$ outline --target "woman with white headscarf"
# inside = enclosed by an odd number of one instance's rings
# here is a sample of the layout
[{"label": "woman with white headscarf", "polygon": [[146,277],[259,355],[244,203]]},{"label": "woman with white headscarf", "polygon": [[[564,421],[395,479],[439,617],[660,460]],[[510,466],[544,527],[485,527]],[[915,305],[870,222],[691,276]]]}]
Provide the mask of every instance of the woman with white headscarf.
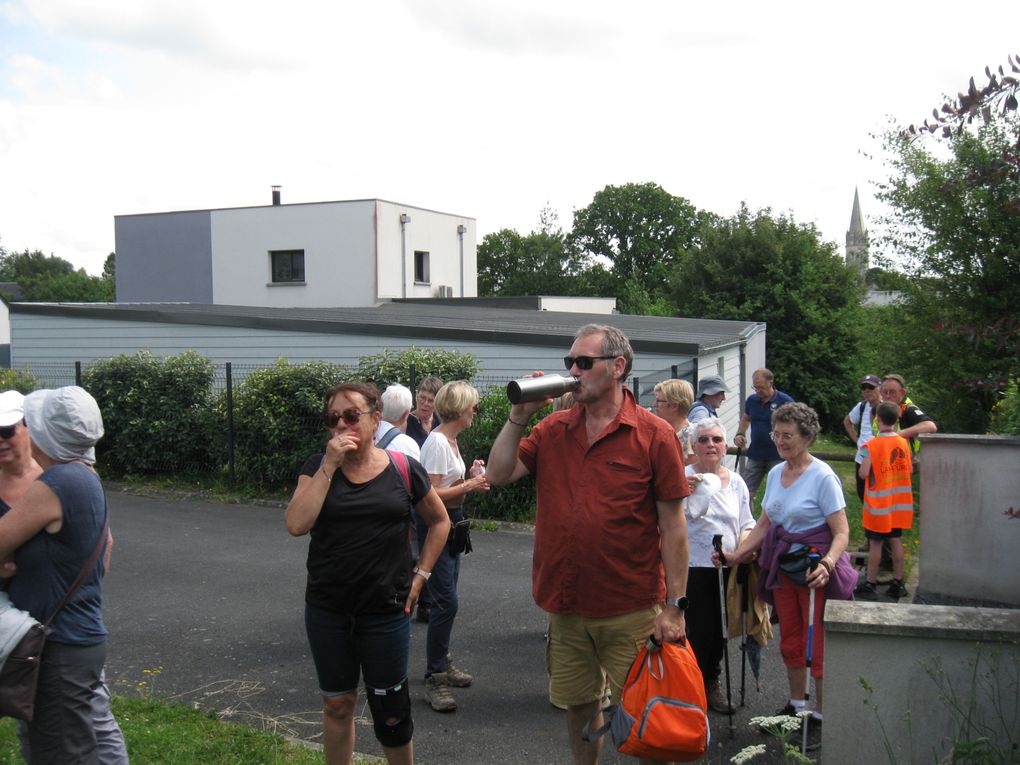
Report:
[{"label": "woman with white headscarf", "polygon": [[[14,557],[16,575],[9,588],[12,601],[42,623],[52,615],[97,548],[107,545],[106,502],[102,484],[93,467],[95,460],[94,445],[103,435],[102,417],[96,401],[82,388],[71,386],[58,389],[35,391],[24,398],[24,415],[34,458],[43,471],[0,520],[0,561]],[[99,686],[106,653],[106,629],[102,619],[102,582],[106,565],[101,556],[71,599],[53,619],[42,660],[33,721],[27,726],[32,764],[96,763],[96,738],[92,722],[91,703],[94,689]]]}]

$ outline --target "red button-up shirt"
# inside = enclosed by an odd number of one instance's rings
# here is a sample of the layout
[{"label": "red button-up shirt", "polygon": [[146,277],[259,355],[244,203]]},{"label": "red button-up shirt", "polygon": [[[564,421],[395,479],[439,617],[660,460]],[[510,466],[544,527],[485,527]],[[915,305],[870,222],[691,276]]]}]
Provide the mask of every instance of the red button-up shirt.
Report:
[{"label": "red button-up shirt", "polygon": [[690,495],[678,439],[670,424],[637,405],[630,390],[624,387],[624,401],[615,419],[592,445],[588,445],[584,405],[546,416],[519,445],[518,457],[536,479],[537,511],[533,567],[533,597],[546,612],[594,617],[604,617],[630,613],[663,601],[665,594],[656,501],[674,501]]}]

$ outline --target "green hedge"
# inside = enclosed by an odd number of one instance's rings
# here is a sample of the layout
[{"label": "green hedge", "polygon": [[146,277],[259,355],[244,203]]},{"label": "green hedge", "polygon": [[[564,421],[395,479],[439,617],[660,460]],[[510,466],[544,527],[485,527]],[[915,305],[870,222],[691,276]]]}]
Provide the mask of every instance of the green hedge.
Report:
[{"label": "green hedge", "polygon": [[411,382],[411,366],[415,371],[415,384],[425,376],[433,375],[444,381],[459,380],[471,380],[477,375],[479,367],[477,358],[472,354],[436,348],[421,348],[413,346],[400,352],[385,349],[382,354],[364,356],[360,358],[356,373],[356,379],[374,384],[381,390],[395,382],[410,386]]},{"label": "green hedge", "polygon": [[[234,417],[235,475],[238,482],[250,487],[293,486],[299,469],[309,455],[323,450],[326,439],[325,427],[322,421],[323,395],[333,386],[356,379],[349,367],[325,362],[293,364],[281,358],[275,365],[252,372],[234,390]],[[226,403],[224,394],[219,403],[220,416],[225,423]]]},{"label": "green hedge", "polygon": [[[471,515],[482,518],[512,521],[533,521],[535,517],[535,489],[533,479],[529,476],[510,485],[494,487],[485,495],[469,495],[468,510]],[[474,459],[487,459],[492,445],[506,421],[511,407],[503,388],[496,388],[481,397],[479,404],[479,412],[470,428],[462,432],[457,440],[466,464],[470,465]]]},{"label": "green hedge", "polygon": [[95,397],[103,414],[105,435],[96,447],[97,459],[106,474],[187,473],[207,470],[209,465],[220,460],[217,450],[219,426],[213,406],[212,385],[215,373],[211,362],[193,351],[164,359],[144,350],[132,356],[124,355],[90,364],[82,373],[83,387]]}]

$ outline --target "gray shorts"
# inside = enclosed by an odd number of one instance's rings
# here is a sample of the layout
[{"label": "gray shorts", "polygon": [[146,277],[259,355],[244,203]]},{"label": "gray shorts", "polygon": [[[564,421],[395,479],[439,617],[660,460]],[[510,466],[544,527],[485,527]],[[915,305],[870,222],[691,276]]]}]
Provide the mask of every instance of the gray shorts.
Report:
[{"label": "gray shorts", "polygon": [[31,753],[31,765],[66,765],[70,764],[95,765],[98,761],[96,737],[93,723],[92,700],[99,685],[106,656],[106,641],[93,646],[73,646],[50,641],[45,645],[42,660],[33,721],[27,727],[27,738]]}]

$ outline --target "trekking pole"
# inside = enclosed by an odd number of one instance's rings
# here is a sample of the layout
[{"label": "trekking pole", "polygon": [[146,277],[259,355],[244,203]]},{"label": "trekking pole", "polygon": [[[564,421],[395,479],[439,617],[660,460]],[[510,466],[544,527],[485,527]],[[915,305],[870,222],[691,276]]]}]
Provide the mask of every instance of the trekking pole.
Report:
[{"label": "trekking pole", "polygon": [[723,566],[725,565],[725,559],[722,549],[722,535],[713,535],[713,546],[718,554],[721,565],[718,569],[718,574],[721,614],[722,635],[724,646],[724,659],[730,738],[735,737],[735,728],[733,719],[734,709],[732,703],[730,668],[728,652],[728,610],[726,600]]},{"label": "trekking pole", "polygon": [[748,638],[747,630],[749,606],[748,601],[749,591],[748,587],[750,564],[739,564],[737,570],[737,583],[741,590],[742,635],[741,654],[741,673],[740,702],[741,707],[745,706],[746,675],[747,663],[747,651],[746,646]]},{"label": "trekking pole", "polygon": [[[810,699],[811,665],[812,667],[815,599],[816,588],[809,588],[808,631],[806,658],[805,705],[805,714],[802,720],[802,748],[801,753],[806,756],[807,749],[808,727],[811,714],[807,707],[807,703]],[[808,555],[808,571],[813,573],[821,557],[818,551],[812,547]]]}]

